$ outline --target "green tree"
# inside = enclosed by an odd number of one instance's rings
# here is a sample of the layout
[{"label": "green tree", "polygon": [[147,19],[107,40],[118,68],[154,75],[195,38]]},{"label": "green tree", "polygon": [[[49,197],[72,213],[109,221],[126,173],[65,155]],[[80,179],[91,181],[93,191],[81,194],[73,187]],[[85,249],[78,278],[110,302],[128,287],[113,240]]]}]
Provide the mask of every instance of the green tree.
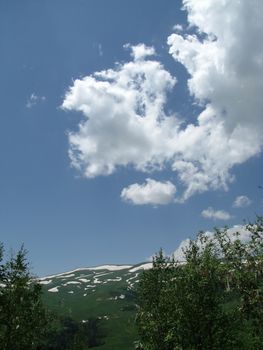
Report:
[{"label": "green tree", "polygon": [[174,267],[168,258],[164,257],[163,252],[161,250],[153,259],[153,268],[144,272],[140,280],[138,291],[138,297],[139,311],[137,315],[136,321],[139,327],[139,333],[141,338],[141,342],[144,346],[145,349],[159,349],[168,350],[173,349],[173,343],[169,337],[169,332],[171,328],[169,313],[170,303],[169,292],[170,282],[174,275]]},{"label": "green tree", "polygon": [[85,322],[79,322],[69,317],[62,317],[59,321],[56,328],[52,330],[47,338],[47,341],[43,349],[64,350],[83,350],[99,346],[104,344],[103,338],[105,337],[105,333],[101,325],[101,320],[97,318],[90,318]]},{"label": "green tree", "polygon": [[242,341],[242,348],[247,349],[262,349],[263,339],[263,330],[262,326],[263,322],[263,217],[257,217],[255,223],[250,223],[245,227],[250,233],[250,240],[247,242],[243,242],[240,236],[240,232],[236,232],[234,242],[227,234],[227,229],[216,231],[216,238],[222,252],[224,260],[224,277],[228,292],[232,298],[232,303],[236,302],[235,315],[239,322],[240,331],[238,336]]},{"label": "green tree", "polygon": [[0,287],[0,348],[3,350],[34,350],[43,340],[49,320],[47,312],[41,301],[41,287],[31,275],[29,271],[29,266],[26,257],[27,251],[22,247],[15,256],[3,263],[3,246],[1,246]]},{"label": "green tree", "polygon": [[237,232],[235,241],[228,236],[227,227],[223,230],[217,230],[212,237],[201,232],[197,239],[191,242],[184,253],[186,261],[182,264],[163,256],[162,251],[153,258],[153,269],[143,272],[138,289],[138,298],[139,310],[137,316],[137,321],[140,337],[140,344],[138,348],[149,350],[157,350],[241,349],[260,350],[263,344],[262,329],[263,306],[262,301],[262,251],[262,219],[258,218],[255,224],[246,225],[252,237],[248,242],[242,242]]}]

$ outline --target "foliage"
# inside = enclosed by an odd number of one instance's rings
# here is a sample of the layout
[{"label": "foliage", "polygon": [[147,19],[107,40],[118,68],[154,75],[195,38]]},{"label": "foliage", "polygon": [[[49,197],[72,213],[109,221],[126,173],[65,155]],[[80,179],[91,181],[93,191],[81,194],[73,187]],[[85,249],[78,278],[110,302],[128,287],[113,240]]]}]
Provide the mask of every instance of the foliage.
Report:
[{"label": "foliage", "polygon": [[46,350],[84,350],[90,348],[96,347],[100,345],[104,344],[103,338],[105,337],[105,333],[103,329],[100,324],[100,320],[96,318],[91,318],[84,322],[78,322],[69,317],[65,317],[60,319],[57,327],[50,331],[45,344],[41,349]]},{"label": "foliage", "polygon": [[0,333],[0,348],[3,350],[30,350],[36,349],[37,345],[41,342],[45,334],[49,319],[47,312],[42,303],[41,298],[41,287],[33,278],[30,274],[27,260],[26,259],[26,250],[22,247],[15,256],[13,256],[3,264],[3,259],[4,251],[1,244],[0,255]]},{"label": "foliage", "polygon": [[246,228],[251,234],[251,239],[247,242],[242,242],[238,231],[234,240],[229,237],[226,228],[222,230],[216,230],[213,238],[201,232],[197,239],[191,243],[184,253],[186,261],[182,264],[164,256],[162,251],[154,257],[152,269],[143,273],[140,280],[138,291],[138,299],[139,309],[136,320],[140,336],[140,343],[136,345],[138,349],[153,350],[232,349],[261,349],[263,342],[263,332],[262,328],[263,314],[263,231],[262,218],[258,218],[254,224],[248,224]]},{"label": "foliage", "polygon": [[0,350],[83,350],[101,345],[105,336],[104,331],[101,326],[99,318],[90,318],[84,323],[78,322],[68,317],[59,318],[47,310],[42,301],[42,290],[41,286],[31,275],[29,271],[29,265],[26,258],[27,251],[22,247],[15,256],[3,262],[4,254],[3,245],[0,245]]}]

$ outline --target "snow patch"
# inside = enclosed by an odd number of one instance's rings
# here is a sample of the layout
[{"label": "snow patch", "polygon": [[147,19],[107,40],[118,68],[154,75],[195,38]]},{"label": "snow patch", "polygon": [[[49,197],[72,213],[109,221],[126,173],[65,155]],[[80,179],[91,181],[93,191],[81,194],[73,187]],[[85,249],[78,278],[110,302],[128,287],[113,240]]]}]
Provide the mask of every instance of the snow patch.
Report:
[{"label": "snow patch", "polygon": [[124,298],[125,300],[125,295],[121,294],[122,295],[108,298],[108,300],[115,300],[115,301],[119,299],[123,300]]},{"label": "snow patch", "polygon": [[58,278],[68,278],[75,277],[75,274],[66,274],[68,275],[58,276]]},{"label": "snow patch", "polygon": [[90,279],[80,278],[78,280],[84,283],[90,282],[91,280]]},{"label": "snow patch", "polygon": [[121,270],[128,269],[132,268],[132,265],[103,265],[99,266],[90,268],[92,270],[102,270],[117,271]]},{"label": "snow patch", "polygon": [[95,284],[99,284],[103,283],[103,282],[95,278],[93,282]]},{"label": "snow patch", "polygon": [[52,275],[47,276],[39,278],[37,279],[40,280],[44,280],[52,278],[54,278],[62,276],[63,278],[66,277],[74,277],[76,272],[83,271],[94,271],[101,270],[116,271],[121,270],[128,269],[132,268],[133,265],[101,265],[99,266],[83,268],[78,268],[71,271],[66,272]]},{"label": "snow patch", "polygon": [[131,284],[130,281],[137,278],[139,274],[138,272],[134,275],[136,276],[133,276],[126,280],[127,283],[130,284]]},{"label": "snow patch", "polygon": [[66,282],[66,283],[62,285],[65,286],[75,284],[81,284],[81,282],[75,281],[68,281],[70,282]]},{"label": "snow patch", "polygon": [[52,281],[53,280],[42,280],[44,281],[40,281],[39,284],[44,285],[50,284]]},{"label": "snow patch", "polygon": [[129,272],[135,272],[139,270],[148,270],[152,268],[152,263],[144,263],[144,264],[137,266],[129,270]]},{"label": "snow patch", "polygon": [[112,282],[118,282],[122,280],[122,277],[117,277],[112,279],[108,279],[105,281]]}]

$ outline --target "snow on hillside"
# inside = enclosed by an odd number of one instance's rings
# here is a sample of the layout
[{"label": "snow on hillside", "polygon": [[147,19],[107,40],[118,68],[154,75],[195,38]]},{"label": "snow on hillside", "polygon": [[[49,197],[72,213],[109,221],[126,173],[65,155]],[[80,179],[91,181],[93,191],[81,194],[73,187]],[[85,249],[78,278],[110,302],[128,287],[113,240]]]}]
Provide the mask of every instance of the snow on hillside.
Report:
[{"label": "snow on hillside", "polygon": [[135,272],[139,270],[148,270],[152,268],[152,263],[145,263],[138,266],[134,267],[133,268],[128,271],[130,272]]},{"label": "snow on hillside", "polygon": [[[143,263],[136,265],[106,265],[84,268],[80,268],[70,271],[50,276],[44,277],[39,279],[39,283],[43,285],[48,292],[55,293],[60,292],[69,294],[73,294],[72,289],[78,293],[82,290],[84,292],[83,296],[87,296],[87,292],[90,293],[108,284],[116,285],[115,286],[119,284],[128,290],[132,289],[139,281],[138,277],[142,271],[152,268],[152,263]],[[66,289],[70,286],[70,290]]]},{"label": "snow on hillside", "polygon": [[69,277],[74,277],[74,273],[81,271],[86,271],[84,270],[92,271],[103,270],[114,271],[118,271],[126,269],[129,269],[133,267],[133,265],[103,265],[99,266],[83,268],[78,268],[71,271],[69,271],[57,274],[47,276],[39,278],[38,280],[41,281],[48,279],[60,277],[66,278]]},{"label": "snow on hillside", "polygon": [[134,265],[101,265],[103,266],[92,267],[88,269],[93,270],[104,270],[113,271],[117,271],[125,269],[128,269],[132,267]]}]

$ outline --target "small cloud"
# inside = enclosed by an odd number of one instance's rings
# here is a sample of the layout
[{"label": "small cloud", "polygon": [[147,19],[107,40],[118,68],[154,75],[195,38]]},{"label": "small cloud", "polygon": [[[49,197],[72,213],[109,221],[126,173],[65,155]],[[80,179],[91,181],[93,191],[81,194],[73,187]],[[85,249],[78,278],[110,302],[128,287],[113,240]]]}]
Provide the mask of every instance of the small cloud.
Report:
[{"label": "small cloud", "polygon": [[231,216],[228,212],[221,210],[216,210],[211,207],[208,207],[208,208],[202,211],[201,214],[204,218],[213,219],[224,220],[228,220],[232,217]]},{"label": "small cloud", "polygon": [[30,108],[34,107],[37,103],[46,101],[46,97],[44,96],[38,96],[34,93],[32,93],[28,99],[26,104],[26,108],[30,109]]},{"label": "small cloud", "polygon": [[100,57],[104,56],[103,55],[102,43],[101,45],[99,42],[98,47],[98,52]]},{"label": "small cloud", "polygon": [[37,102],[38,97],[33,93],[32,93],[29,98],[26,104],[27,109],[28,108],[32,108]]},{"label": "small cloud", "polygon": [[235,200],[233,204],[233,207],[238,208],[248,207],[252,202],[247,196],[243,195],[239,196],[235,199]]},{"label": "small cloud", "polygon": [[177,24],[173,26],[173,30],[177,32],[182,32],[183,30],[183,26],[181,24]]},{"label": "small cloud", "polygon": [[176,187],[169,181],[163,182],[156,181],[152,179],[148,178],[145,183],[141,184],[136,183],[129,186],[123,189],[121,193],[121,197],[124,201],[132,203],[136,205],[146,205],[148,204],[156,206],[159,205],[166,205],[170,203],[174,200],[174,195],[176,191]]},{"label": "small cloud", "polygon": [[144,60],[147,56],[154,56],[156,53],[154,48],[152,47],[146,46],[146,45],[142,43],[134,46],[128,43],[129,44],[125,44],[124,47],[126,49],[131,49],[132,52],[131,55],[134,59],[136,61]]}]

